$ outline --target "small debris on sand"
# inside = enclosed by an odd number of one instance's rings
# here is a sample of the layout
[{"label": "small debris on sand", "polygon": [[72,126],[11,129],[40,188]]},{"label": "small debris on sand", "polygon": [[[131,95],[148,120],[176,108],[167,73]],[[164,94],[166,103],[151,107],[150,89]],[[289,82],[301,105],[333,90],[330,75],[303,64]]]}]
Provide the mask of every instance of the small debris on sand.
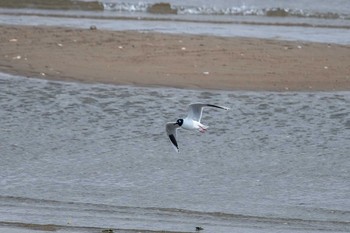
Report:
[{"label": "small debris on sand", "polygon": [[91,25],[90,28],[90,30],[97,30],[97,27],[95,25]]}]

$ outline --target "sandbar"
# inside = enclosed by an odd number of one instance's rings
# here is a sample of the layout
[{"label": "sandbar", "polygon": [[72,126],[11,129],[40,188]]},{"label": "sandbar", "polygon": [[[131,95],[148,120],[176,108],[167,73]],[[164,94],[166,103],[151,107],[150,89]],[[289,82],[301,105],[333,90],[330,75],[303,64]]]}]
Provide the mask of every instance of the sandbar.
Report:
[{"label": "sandbar", "polygon": [[350,46],[346,45],[250,38],[232,38],[204,35],[170,34],[150,32],[124,31],[109,31],[92,28],[83,29],[59,27],[0,25],[0,72],[30,77],[78,82],[115,84],[122,85],[151,86],[200,89],[267,91],[350,91]]}]

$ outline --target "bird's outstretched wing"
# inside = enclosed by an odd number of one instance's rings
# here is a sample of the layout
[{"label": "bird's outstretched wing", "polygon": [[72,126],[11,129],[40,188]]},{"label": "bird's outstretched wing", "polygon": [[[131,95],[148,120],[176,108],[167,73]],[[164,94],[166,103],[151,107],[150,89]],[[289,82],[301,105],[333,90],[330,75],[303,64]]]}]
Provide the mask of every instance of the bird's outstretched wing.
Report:
[{"label": "bird's outstretched wing", "polygon": [[202,116],[202,112],[204,107],[212,107],[227,110],[229,110],[229,108],[221,106],[209,104],[195,103],[194,104],[190,104],[188,107],[188,113],[187,117],[192,119],[192,120],[200,122]]},{"label": "bird's outstretched wing", "polygon": [[176,124],[176,122],[172,123],[167,123],[166,126],[166,131],[167,135],[169,138],[176,152],[179,152],[179,149],[176,138],[176,134],[177,128],[180,126]]}]

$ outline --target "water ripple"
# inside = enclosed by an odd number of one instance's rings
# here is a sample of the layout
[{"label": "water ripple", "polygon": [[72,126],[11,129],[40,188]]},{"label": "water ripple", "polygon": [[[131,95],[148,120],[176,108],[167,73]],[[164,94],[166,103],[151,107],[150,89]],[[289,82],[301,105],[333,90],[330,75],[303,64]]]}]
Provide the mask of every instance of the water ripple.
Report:
[{"label": "water ripple", "polygon": [[[200,90],[186,90],[166,88],[152,88],[91,84],[66,83],[22,78],[1,74],[0,84],[0,166],[1,186],[0,195],[66,202],[79,202],[110,206],[133,206],[139,208],[167,208],[189,211],[210,212],[259,217],[277,219],[289,220],[302,218],[301,223],[292,222],[300,227],[306,221],[332,221],[330,229],[338,230],[349,229],[345,219],[349,214],[340,214],[350,208],[348,201],[350,175],[349,171],[350,111],[348,104],[350,100],[350,92],[275,93],[271,92],[240,92]],[[164,124],[184,116],[187,105],[192,102],[207,102],[231,107],[230,111],[207,109],[203,116],[203,122],[211,127],[206,134],[181,130],[178,133],[181,153],[175,154],[164,132]],[[19,200],[16,207],[0,207],[0,216],[13,222],[21,220],[25,217],[15,211],[23,201]],[[131,223],[122,216],[121,224],[150,229],[144,221],[135,221]],[[43,223],[43,216],[34,214],[26,217],[33,223]],[[47,217],[47,222],[63,225],[66,220]],[[218,219],[208,224],[219,232],[217,224],[222,216],[218,214]],[[188,230],[189,224],[182,215],[183,231]],[[90,218],[81,217],[81,224],[86,225]],[[101,219],[96,217],[96,226],[100,227]],[[161,225],[170,227],[165,218]],[[114,224],[112,220],[104,219],[104,223]],[[220,232],[228,232],[226,227]],[[194,218],[197,223],[202,221]]]}]

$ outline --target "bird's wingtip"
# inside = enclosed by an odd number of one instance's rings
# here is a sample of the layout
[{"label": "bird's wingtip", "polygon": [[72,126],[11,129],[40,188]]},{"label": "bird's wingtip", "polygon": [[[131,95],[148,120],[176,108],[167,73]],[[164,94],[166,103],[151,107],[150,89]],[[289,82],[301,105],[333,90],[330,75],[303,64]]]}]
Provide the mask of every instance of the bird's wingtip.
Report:
[{"label": "bird's wingtip", "polygon": [[206,104],[206,106],[211,107],[213,107],[225,110],[229,110],[230,108],[223,106],[210,104]]},{"label": "bird's wingtip", "polygon": [[221,109],[226,110],[230,110],[230,108],[223,106],[219,106]]}]

